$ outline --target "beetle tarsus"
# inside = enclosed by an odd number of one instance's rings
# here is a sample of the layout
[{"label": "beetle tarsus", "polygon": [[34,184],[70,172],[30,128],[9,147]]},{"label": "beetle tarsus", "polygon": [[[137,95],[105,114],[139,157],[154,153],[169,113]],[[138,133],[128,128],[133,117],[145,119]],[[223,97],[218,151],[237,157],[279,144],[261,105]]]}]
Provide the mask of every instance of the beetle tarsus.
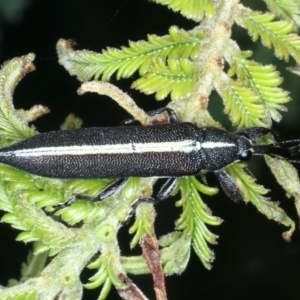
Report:
[{"label": "beetle tarsus", "polygon": [[[167,107],[164,107],[162,108],[150,111],[147,112],[148,115],[152,117],[154,117],[162,114],[166,112],[168,117],[166,123],[176,123],[180,123],[180,120],[175,111]],[[121,125],[131,125],[137,122],[138,121],[132,118],[129,118],[124,120],[121,123]],[[164,123],[166,122],[158,122],[153,119],[153,124],[160,123]]]},{"label": "beetle tarsus", "polygon": [[177,177],[172,177],[168,179],[167,179],[160,189],[158,193],[157,194],[157,198],[159,201],[163,201],[169,197],[172,193],[176,187],[179,181],[179,178]]},{"label": "beetle tarsus", "polygon": [[122,222],[123,227],[124,226],[127,225],[134,215],[139,204],[144,202],[145,203],[149,203],[156,204],[158,201],[155,199],[151,197],[146,197],[148,198],[140,198],[135,201],[132,205],[127,217],[125,221]]},{"label": "beetle tarsus", "polygon": [[128,180],[128,178],[122,178],[105,187],[95,199],[94,202],[101,201],[110,197],[116,194],[117,193],[124,187]]},{"label": "beetle tarsus", "polygon": [[175,111],[167,107],[164,107],[162,108],[148,112],[146,113],[151,116],[155,116],[163,113],[166,112],[168,116],[168,118],[167,122],[170,123],[179,123],[181,122],[178,116]]}]

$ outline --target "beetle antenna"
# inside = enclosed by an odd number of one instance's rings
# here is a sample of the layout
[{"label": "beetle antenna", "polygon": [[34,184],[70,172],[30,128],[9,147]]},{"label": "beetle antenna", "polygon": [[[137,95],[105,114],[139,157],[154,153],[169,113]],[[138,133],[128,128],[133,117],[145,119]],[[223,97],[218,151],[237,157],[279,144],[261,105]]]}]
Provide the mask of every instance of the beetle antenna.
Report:
[{"label": "beetle antenna", "polygon": [[299,139],[295,139],[293,140],[289,140],[278,142],[274,144],[264,145],[253,145],[253,151],[254,149],[253,155],[263,155],[265,154],[275,158],[282,159],[286,160],[292,163],[300,163],[300,160],[291,160],[290,157],[294,156],[300,153],[300,141]]}]

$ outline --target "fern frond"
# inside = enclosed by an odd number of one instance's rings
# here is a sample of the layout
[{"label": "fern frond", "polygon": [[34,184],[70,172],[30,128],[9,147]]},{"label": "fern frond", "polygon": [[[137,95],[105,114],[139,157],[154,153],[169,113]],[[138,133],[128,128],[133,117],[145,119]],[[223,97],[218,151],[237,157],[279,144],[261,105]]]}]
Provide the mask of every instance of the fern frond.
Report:
[{"label": "fern frond", "polygon": [[6,143],[16,142],[32,136],[36,133],[33,127],[30,128],[24,120],[22,119],[20,114],[14,109],[12,95],[15,88],[19,81],[29,72],[33,71],[35,68],[32,62],[35,58],[34,54],[28,54],[27,56],[17,57],[11,60],[6,62],[2,67],[0,71],[0,134],[2,138],[6,140]]},{"label": "fern frond", "polygon": [[208,16],[212,16],[214,13],[214,8],[213,1],[209,0],[154,0],[152,1],[160,4],[165,5],[166,5],[171,9],[176,12],[178,11],[184,16],[197,22],[199,22],[202,18],[205,13]]},{"label": "fern frond", "polygon": [[177,100],[189,97],[193,92],[198,78],[199,70],[198,66],[190,60],[186,59],[174,59],[172,58],[168,59],[168,64],[166,65],[163,59],[159,57],[153,59],[153,67],[151,71],[133,83],[132,87],[137,89],[146,94],[151,94],[156,93],[156,99],[161,100],[165,99],[171,92],[171,100]]},{"label": "fern frond", "polygon": [[286,192],[288,197],[293,197],[299,218],[300,216],[300,183],[296,168],[287,161],[278,159],[271,158],[270,156],[265,156],[266,161],[277,181],[282,187]]},{"label": "fern frond", "polygon": [[279,18],[286,19],[294,21],[297,25],[299,28],[300,24],[300,9],[299,0],[264,0],[266,3],[270,11],[275,13]]},{"label": "fern frond", "polygon": [[159,56],[164,60],[168,57],[181,58],[179,57],[195,59],[199,52],[202,33],[191,34],[174,26],[169,29],[169,36],[161,37],[154,35],[148,35],[148,41],[130,42],[128,47],[124,47],[121,49],[109,48],[101,54],[94,52],[85,50],[79,51],[72,50],[73,42],[60,39],[57,44],[57,48],[59,59],[59,63],[65,67],[69,71],[71,75],[76,75],[80,81],[86,81],[92,78],[101,79],[107,81],[117,71],[117,79],[130,77],[135,71],[139,70],[140,75],[144,75],[151,69],[153,56]]},{"label": "fern frond", "polygon": [[109,275],[106,267],[103,263],[104,260],[102,256],[95,261],[87,266],[89,269],[93,269],[97,268],[98,270],[96,274],[89,278],[90,283],[85,284],[85,288],[88,289],[94,289],[102,285],[103,285],[103,287],[100,295],[100,299],[105,299],[111,289],[112,283],[109,277]]},{"label": "fern frond", "polygon": [[55,255],[63,248],[67,246],[75,236],[70,233],[66,227],[61,224],[56,222],[50,218],[44,218],[38,210],[26,201],[20,201],[20,199],[16,197],[11,197],[10,200],[14,212],[3,215],[2,221],[9,223],[15,228],[24,231],[18,235],[17,240],[25,242],[40,241],[41,243],[35,250],[35,254],[36,254],[50,250],[50,255]]},{"label": "fern frond", "polygon": [[284,226],[290,227],[290,229],[282,235],[286,238],[291,236],[295,228],[295,223],[291,220],[283,209],[279,207],[277,202],[273,202],[264,196],[268,191],[263,186],[256,184],[255,179],[244,171],[245,166],[241,164],[235,164],[226,168],[226,171],[233,177],[242,193],[243,197],[246,202],[250,201],[258,210],[268,218],[273,220]]},{"label": "fern frond", "polygon": [[191,247],[191,245],[203,264],[208,269],[210,269],[210,263],[214,260],[214,255],[213,251],[209,249],[208,244],[215,244],[217,237],[207,229],[206,224],[214,226],[221,225],[222,219],[212,216],[209,208],[205,205],[200,197],[199,192],[209,195],[214,195],[217,191],[217,189],[208,187],[200,183],[194,176],[182,178],[173,194],[179,189],[181,190],[182,198],[175,205],[183,208],[182,214],[176,222],[176,229],[179,231],[175,231],[160,238],[159,243],[162,248],[161,253],[161,260],[165,274],[181,274],[186,267],[189,260]]},{"label": "fern frond", "polygon": [[10,223],[12,227],[23,231],[18,235],[17,239],[25,242],[40,241],[41,243],[35,250],[37,254],[43,251],[50,250],[52,255],[56,254],[58,251],[67,245],[69,241],[65,235],[72,237],[66,227],[50,218],[46,218],[35,206],[40,201],[53,201],[50,203],[61,201],[63,198],[61,190],[53,187],[54,193],[45,187],[48,192],[44,192],[40,185],[37,181],[34,176],[28,174],[16,169],[1,164],[0,169],[0,209],[9,212],[2,217],[2,221]]},{"label": "fern frond", "polygon": [[39,295],[38,288],[37,286],[32,292],[25,292],[21,290],[19,293],[11,294],[10,293],[9,298],[5,298],[11,300],[37,300],[39,299]]},{"label": "fern frond", "polygon": [[161,259],[164,272],[166,275],[177,274],[181,274],[186,268],[188,264],[190,258],[192,239],[192,233],[188,229],[181,231],[175,231],[160,238],[159,243],[160,247],[162,247],[161,252],[160,250],[161,255]]},{"label": "fern frond", "polygon": [[136,211],[136,217],[135,221],[133,225],[129,230],[130,235],[131,234],[135,233],[135,234],[130,244],[130,247],[133,248],[137,245],[144,236],[148,235],[152,235],[154,234],[153,225],[154,217],[152,212],[152,208],[146,203],[141,203],[138,207]]},{"label": "fern frond", "polygon": [[276,16],[275,14],[268,13],[262,14],[252,13],[244,16],[244,23],[246,27],[252,36],[253,40],[256,41],[260,37],[264,45],[269,48],[273,45],[275,52],[276,56],[281,59],[288,60],[290,54],[296,60],[299,65],[300,61],[300,37],[296,34],[291,32],[295,31],[295,22],[287,20],[281,21],[273,21]]},{"label": "fern frond", "polygon": [[[277,87],[282,83],[282,78],[279,77],[279,72],[275,71],[275,67],[272,65],[263,66],[253,61],[246,60],[251,54],[247,52],[239,53],[233,57],[233,63],[229,71],[229,75],[232,76],[236,74],[240,82],[242,82],[244,86],[251,89],[257,96],[259,96],[265,106],[267,115],[277,122],[281,121],[281,115],[278,110],[282,111],[286,111],[286,107],[281,105],[287,103],[291,100],[290,99],[287,92],[282,89]],[[266,125],[271,126],[271,120],[266,121]]]},{"label": "fern frond", "polygon": [[260,98],[252,89],[245,87],[239,82],[231,81],[225,92],[223,99],[225,107],[224,112],[229,115],[231,122],[239,129],[243,127],[252,127],[250,126],[266,127],[268,123],[267,121],[267,117],[264,105],[261,102]]},{"label": "fern frond", "polygon": [[[37,255],[33,255],[34,251],[32,252],[30,251],[27,257],[26,262],[22,263],[21,270],[21,277],[19,282],[24,282],[30,278],[39,276],[45,267],[47,263],[48,258],[48,254],[47,252],[41,253]],[[39,242],[33,244],[33,249],[35,249],[39,244]]]},{"label": "fern frond", "polygon": [[119,264],[115,261],[118,257],[117,253],[114,253],[113,246],[108,246],[108,248],[104,250],[101,256],[93,262],[86,266],[90,269],[99,269],[93,276],[89,278],[90,283],[85,284],[84,287],[88,289],[94,289],[100,286],[103,286],[100,295],[98,299],[105,299],[110,291],[112,285],[119,289],[126,288],[126,284],[122,283],[116,272],[115,266]]},{"label": "fern frond", "polygon": [[206,226],[206,224],[216,226],[221,224],[222,220],[211,215],[211,212],[201,199],[199,192],[209,195],[216,194],[217,190],[203,185],[193,176],[181,178],[180,184],[182,192],[182,199],[177,202],[176,206],[183,206],[183,213],[176,223],[176,229],[185,231],[191,235],[192,239],[192,246],[202,263],[207,269],[212,268],[210,264],[214,259],[214,254],[207,244],[215,244],[216,242],[217,236],[211,233]]}]

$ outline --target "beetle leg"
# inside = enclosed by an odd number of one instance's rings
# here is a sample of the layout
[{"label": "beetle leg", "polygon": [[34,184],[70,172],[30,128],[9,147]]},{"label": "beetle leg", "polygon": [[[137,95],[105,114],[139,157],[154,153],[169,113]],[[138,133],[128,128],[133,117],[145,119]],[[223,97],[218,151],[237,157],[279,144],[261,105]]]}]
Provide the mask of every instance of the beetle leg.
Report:
[{"label": "beetle leg", "polygon": [[143,202],[149,203],[156,204],[161,201],[163,201],[170,196],[170,195],[176,187],[178,183],[179,179],[178,177],[171,177],[166,181],[160,189],[155,200],[153,197],[144,198],[140,198],[138,199],[132,204],[131,209],[126,220],[123,223],[123,225],[129,224],[128,223],[133,216],[135,212],[138,205]]},{"label": "beetle leg", "polygon": [[179,181],[179,178],[177,177],[171,177],[163,184],[158,193],[157,196],[158,201],[163,201],[169,197],[176,187]]},{"label": "beetle leg", "polygon": [[122,178],[114,182],[103,189],[97,197],[95,201],[101,201],[110,197],[117,193],[124,187],[127,182],[129,178]]},{"label": "beetle leg", "polygon": [[120,124],[123,126],[124,125],[131,125],[135,123],[139,123],[138,122],[136,119],[132,118],[128,118],[124,119]]},{"label": "beetle leg", "polygon": [[152,198],[153,197],[141,198],[137,199],[132,205],[132,208],[129,215],[129,218],[131,218],[135,211],[138,205],[143,202],[156,204],[161,201],[163,201],[168,198],[176,187],[178,183],[179,179],[178,177],[172,177],[168,179],[167,180],[164,184],[163,184],[158,193],[156,199]]},{"label": "beetle leg", "polygon": [[[156,110],[148,111],[147,114],[152,117],[158,116],[159,115],[165,112],[166,112],[168,116],[167,123],[180,123],[180,120],[175,111],[167,107],[164,107]],[[125,120],[120,124],[125,125],[131,125],[136,122],[138,122],[134,119],[130,118]],[[162,123],[159,121],[155,121],[154,117],[153,119],[153,124],[156,123]]]},{"label": "beetle leg", "polygon": [[181,122],[178,116],[175,112],[175,111],[167,107],[164,107],[159,109],[147,112],[148,115],[153,117],[161,114],[165,112],[167,113],[168,117],[168,118],[167,122],[170,123],[181,123]]},{"label": "beetle leg", "polygon": [[240,202],[244,199],[243,198],[240,191],[232,177],[229,176],[224,169],[222,169],[220,170],[214,171],[214,173],[217,177],[220,183],[223,190],[228,197],[235,202]]},{"label": "beetle leg", "polygon": [[107,186],[100,192],[98,196],[94,197],[83,195],[76,195],[71,198],[62,204],[55,205],[54,209],[56,211],[63,208],[67,207],[74,203],[78,200],[83,200],[92,202],[96,202],[101,201],[110,197],[119,192],[124,186],[127,182],[129,178],[122,178],[112,183]]},{"label": "beetle leg", "polygon": [[125,221],[122,222],[123,227],[124,226],[127,225],[134,215],[136,211],[136,209],[140,203],[144,202],[145,203],[151,203],[156,204],[157,202],[157,200],[151,197],[147,197],[149,198],[138,198],[131,206],[131,208]]},{"label": "beetle leg", "polygon": [[241,130],[236,132],[237,135],[242,135],[252,140],[255,140],[266,135],[270,133],[277,142],[280,142],[281,140],[277,133],[273,130],[269,128],[259,127],[248,127],[250,128],[245,128]]}]

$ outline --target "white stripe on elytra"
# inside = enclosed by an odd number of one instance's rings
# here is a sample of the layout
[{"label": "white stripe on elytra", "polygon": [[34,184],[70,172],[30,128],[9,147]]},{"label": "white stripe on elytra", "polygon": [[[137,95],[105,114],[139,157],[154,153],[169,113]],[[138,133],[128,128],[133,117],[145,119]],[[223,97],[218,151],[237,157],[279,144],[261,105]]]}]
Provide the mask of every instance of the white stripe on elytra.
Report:
[{"label": "white stripe on elytra", "polygon": [[205,142],[201,144],[201,147],[204,148],[211,148],[209,149],[217,148],[228,147],[232,147],[237,146],[233,143],[229,143],[219,142]]},{"label": "white stripe on elytra", "polygon": [[12,156],[10,155],[29,157],[48,156],[71,155],[85,155],[108,154],[124,154],[158,152],[180,152],[189,153],[194,151],[198,151],[202,148],[218,148],[235,146],[235,144],[218,142],[206,142],[201,144],[199,141],[185,140],[186,141],[150,143],[137,143],[119,144],[97,145],[85,145],[63,146],[43,147],[28,149],[23,149],[12,151],[0,152],[0,156]]}]

